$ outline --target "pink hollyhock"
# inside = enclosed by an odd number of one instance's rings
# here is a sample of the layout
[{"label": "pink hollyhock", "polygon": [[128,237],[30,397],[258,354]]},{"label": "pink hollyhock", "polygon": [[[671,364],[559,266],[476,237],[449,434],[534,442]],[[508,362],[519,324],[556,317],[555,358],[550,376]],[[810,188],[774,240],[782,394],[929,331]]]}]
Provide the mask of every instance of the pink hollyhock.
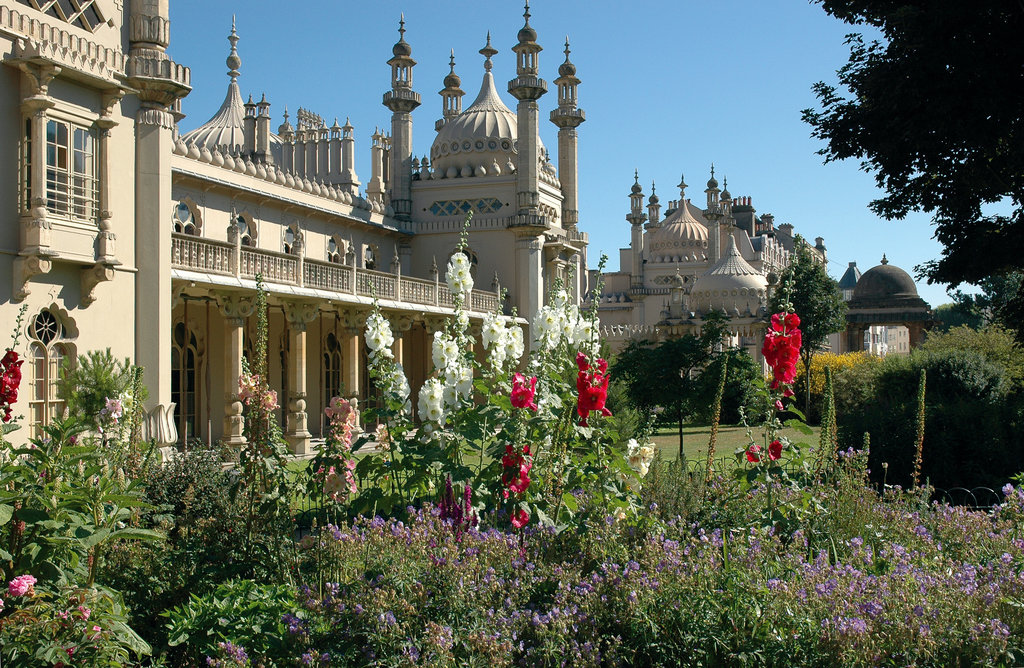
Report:
[{"label": "pink hollyhock", "polygon": [[26,574],[17,577],[11,580],[9,584],[8,591],[8,595],[15,597],[30,595],[34,592],[34,585],[37,581],[34,576]]},{"label": "pink hollyhock", "polygon": [[529,520],[529,514],[524,510],[520,508],[513,513],[511,520],[512,525],[517,529],[521,528],[527,524]]},{"label": "pink hollyhock", "polygon": [[751,444],[746,452],[746,457],[748,462],[755,463],[760,463],[760,446],[756,444]]},{"label": "pink hollyhock", "polygon": [[511,394],[511,402],[514,407],[519,408],[527,408],[537,412],[538,407],[535,402],[535,398],[537,379],[536,375],[528,379],[525,375],[517,372],[513,378],[513,384]]},{"label": "pink hollyhock", "polygon": [[782,451],[782,443],[778,440],[774,440],[769,444],[768,449],[769,459],[772,461],[776,461],[781,457]]}]

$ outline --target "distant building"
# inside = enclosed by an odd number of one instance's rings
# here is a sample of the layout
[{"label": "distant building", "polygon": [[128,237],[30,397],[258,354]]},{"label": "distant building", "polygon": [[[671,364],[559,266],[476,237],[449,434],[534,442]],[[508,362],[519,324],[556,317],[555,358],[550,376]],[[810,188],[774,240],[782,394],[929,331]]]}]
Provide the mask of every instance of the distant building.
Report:
[{"label": "distant building", "polygon": [[[768,294],[793,256],[797,242],[790,224],[775,225],[772,214],[757,215],[750,196],[732,198],[726,181],[721,190],[712,168],[706,187],[704,209],[687,199],[685,179],[679,183],[679,199],[670,201],[662,219],[660,200],[653,189],[644,209],[644,194],[637,175],[630,193],[630,212],[625,216],[631,231],[630,247],[620,250],[619,271],[605,273],[598,308],[603,333],[615,351],[632,339],[658,340],[699,332],[704,315],[714,310],[730,316],[730,345],[746,348],[756,360],[760,358],[761,339],[769,316],[766,309]],[[823,239],[818,237],[814,246],[806,245],[817,262],[826,263],[827,257]]]},{"label": "distant building", "polygon": [[907,272],[889,263],[884,254],[881,263],[861,275],[854,262],[850,262],[849,267],[839,283],[848,305],[847,327],[843,336],[835,337],[833,349],[839,352],[865,351],[881,356],[889,354],[906,355],[923,340],[924,332],[933,325],[933,314],[928,304],[919,297],[915,283]]}]

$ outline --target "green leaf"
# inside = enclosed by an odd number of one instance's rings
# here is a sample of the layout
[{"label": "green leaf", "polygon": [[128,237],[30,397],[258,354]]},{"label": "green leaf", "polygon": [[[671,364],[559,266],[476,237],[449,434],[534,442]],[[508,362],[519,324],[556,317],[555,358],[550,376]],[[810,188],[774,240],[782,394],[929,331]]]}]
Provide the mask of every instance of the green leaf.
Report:
[{"label": "green leaf", "polygon": [[10,521],[13,515],[13,506],[5,505],[0,505],[0,527]]},{"label": "green leaf", "polygon": [[578,512],[578,504],[577,500],[573,494],[569,492],[563,494],[562,500],[566,508],[572,512]]},{"label": "green leaf", "polygon": [[789,419],[784,423],[787,427],[806,435],[813,435],[813,430],[805,423],[801,420],[795,419]]}]

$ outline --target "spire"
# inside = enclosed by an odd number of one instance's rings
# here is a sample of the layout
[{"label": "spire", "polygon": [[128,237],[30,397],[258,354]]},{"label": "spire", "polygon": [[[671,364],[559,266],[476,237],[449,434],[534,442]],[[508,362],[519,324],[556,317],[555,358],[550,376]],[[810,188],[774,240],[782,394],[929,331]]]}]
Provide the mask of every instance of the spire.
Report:
[{"label": "spire", "polygon": [[450,73],[443,79],[444,87],[439,93],[442,98],[442,118],[435,123],[435,130],[439,131],[448,121],[462,112],[462,96],[466,93],[460,88],[461,79],[455,72],[454,48],[450,53]]},{"label": "spire", "polygon": [[686,200],[685,193],[685,189],[689,186],[685,182],[685,178],[683,174],[681,174],[680,182],[677,187],[679,188],[680,192],[680,199],[681,205]]},{"label": "spire", "polygon": [[237,52],[237,45],[239,37],[236,31],[235,21],[235,17],[233,14],[231,32],[228,38],[231,46],[229,55],[226,60],[226,64],[229,69],[228,73],[232,83],[236,82],[237,78],[240,74],[239,69],[241,65],[241,60]]},{"label": "spire", "polygon": [[885,253],[884,252],[881,261],[881,265],[887,265],[888,263],[888,261]]},{"label": "spire", "polygon": [[491,35],[489,30],[487,33],[485,46],[479,50],[479,53],[485,56],[485,60],[484,67],[485,71],[490,72],[492,68],[491,57],[499,52],[491,46]]}]

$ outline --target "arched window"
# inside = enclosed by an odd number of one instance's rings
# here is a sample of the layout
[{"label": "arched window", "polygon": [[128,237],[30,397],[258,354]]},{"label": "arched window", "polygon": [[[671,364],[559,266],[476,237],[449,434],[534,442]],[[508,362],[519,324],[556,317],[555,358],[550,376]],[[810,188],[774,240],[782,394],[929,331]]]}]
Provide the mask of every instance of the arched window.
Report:
[{"label": "arched window", "polygon": [[173,231],[177,233],[201,236],[202,220],[199,210],[195,203],[189,197],[176,203],[172,216]]},{"label": "arched window", "polygon": [[373,270],[377,269],[378,257],[376,246],[369,244],[364,245],[363,258],[364,269]]},{"label": "arched window", "polygon": [[347,255],[347,251],[346,242],[335,237],[331,237],[328,241],[327,254],[327,261],[336,264],[343,264]]},{"label": "arched window", "polygon": [[255,247],[257,239],[258,233],[257,227],[251,215],[247,213],[241,213],[236,217],[235,222],[242,245],[251,247]]},{"label": "arched window", "polygon": [[182,321],[174,324],[172,340],[172,357],[171,361],[172,371],[171,383],[172,401],[175,405],[175,420],[179,437],[183,442],[198,435],[197,424],[199,354],[199,345],[196,335]]},{"label": "arched window", "polygon": [[70,359],[70,363],[74,362],[73,348],[65,340],[65,329],[60,319],[50,309],[44,309],[31,320],[29,327],[30,350],[29,355],[31,374],[28,385],[28,400],[30,429],[33,436],[41,436],[42,430],[53,418],[62,416],[65,410],[65,404],[57,395],[57,386],[61,365],[65,359]]},{"label": "arched window", "polygon": [[296,226],[292,225],[285,229],[284,234],[283,249],[286,254],[292,254],[296,251],[295,244],[297,240],[301,238]]},{"label": "arched window", "polygon": [[322,395],[325,409],[329,404],[331,399],[336,396],[341,396],[342,376],[342,352],[340,343],[335,334],[332,332],[327,334],[324,344],[323,362],[324,366],[323,380],[324,384]]}]

